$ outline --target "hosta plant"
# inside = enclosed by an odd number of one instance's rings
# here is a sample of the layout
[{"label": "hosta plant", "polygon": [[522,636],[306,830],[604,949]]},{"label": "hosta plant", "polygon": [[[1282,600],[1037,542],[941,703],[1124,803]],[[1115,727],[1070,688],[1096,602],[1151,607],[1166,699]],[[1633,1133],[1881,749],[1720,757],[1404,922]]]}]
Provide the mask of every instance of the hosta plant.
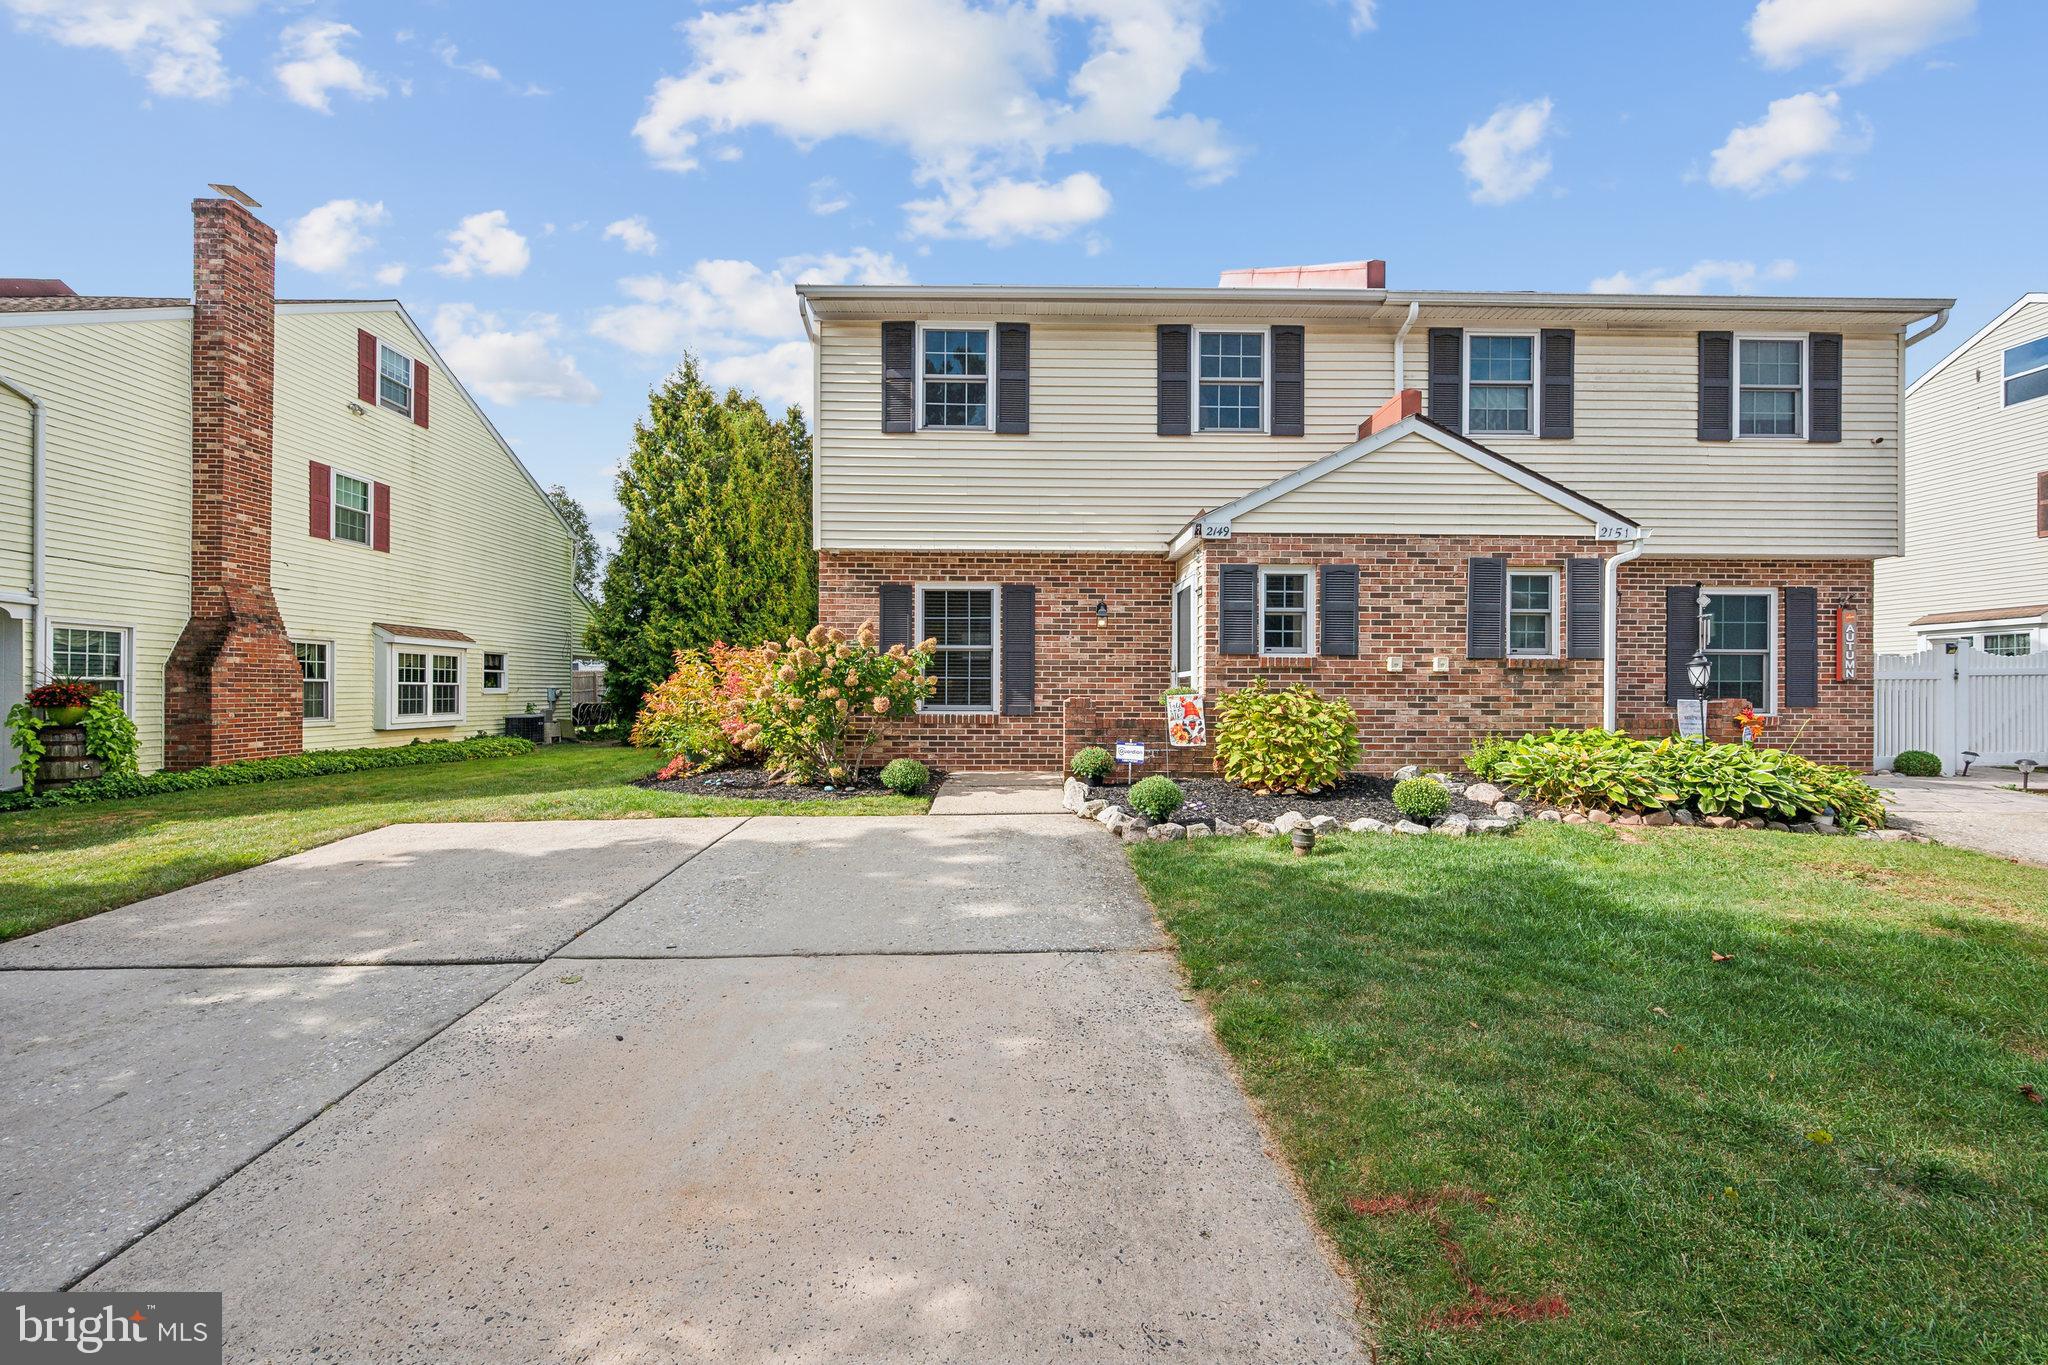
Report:
[{"label": "hosta plant", "polygon": [[1355,714],[1348,701],[1324,698],[1301,684],[1281,691],[1269,690],[1262,679],[1256,679],[1242,691],[1224,693],[1217,699],[1214,741],[1217,761],[1225,781],[1261,794],[1311,794],[1337,785],[1356,762],[1359,749]]}]

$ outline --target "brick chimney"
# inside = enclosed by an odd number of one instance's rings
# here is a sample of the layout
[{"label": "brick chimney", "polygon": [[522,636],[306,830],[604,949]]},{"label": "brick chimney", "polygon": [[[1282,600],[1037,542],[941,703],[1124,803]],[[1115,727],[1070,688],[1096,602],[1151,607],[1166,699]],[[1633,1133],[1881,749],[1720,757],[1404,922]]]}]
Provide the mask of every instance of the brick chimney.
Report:
[{"label": "brick chimney", "polygon": [[166,666],[166,767],[175,770],[301,751],[300,672],[273,594],[271,580],[275,231],[230,199],[199,199],[194,201],[194,311],[191,348],[192,492],[190,616]]}]

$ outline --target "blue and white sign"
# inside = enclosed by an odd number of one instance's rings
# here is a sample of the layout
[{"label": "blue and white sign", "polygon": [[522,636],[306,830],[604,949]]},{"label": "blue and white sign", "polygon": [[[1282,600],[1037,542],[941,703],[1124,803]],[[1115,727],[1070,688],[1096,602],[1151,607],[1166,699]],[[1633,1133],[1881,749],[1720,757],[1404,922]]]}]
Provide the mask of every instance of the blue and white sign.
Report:
[{"label": "blue and white sign", "polygon": [[1126,741],[1115,744],[1115,759],[1119,764],[1136,765],[1145,763],[1145,745],[1141,742],[1130,742]]}]

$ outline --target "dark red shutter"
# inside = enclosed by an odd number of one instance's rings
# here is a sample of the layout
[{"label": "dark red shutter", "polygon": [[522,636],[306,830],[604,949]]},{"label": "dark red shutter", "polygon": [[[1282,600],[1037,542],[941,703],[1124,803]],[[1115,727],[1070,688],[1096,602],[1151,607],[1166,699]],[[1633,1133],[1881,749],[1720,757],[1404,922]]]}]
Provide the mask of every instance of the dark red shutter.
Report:
[{"label": "dark red shutter", "polygon": [[331,539],[331,469],[327,464],[309,461],[309,534],[315,538]]},{"label": "dark red shutter", "polygon": [[357,345],[357,386],[358,400],[365,405],[375,406],[377,400],[377,380],[378,350],[376,337],[359,329]]},{"label": "dark red shutter", "polygon": [[389,485],[377,481],[373,486],[373,507],[372,548],[377,551],[389,552],[390,548],[390,527],[391,491]]},{"label": "dark red shutter", "polygon": [[429,424],[429,408],[428,367],[424,361],[414,361],[413,420],[418,427],[427,428]]}]

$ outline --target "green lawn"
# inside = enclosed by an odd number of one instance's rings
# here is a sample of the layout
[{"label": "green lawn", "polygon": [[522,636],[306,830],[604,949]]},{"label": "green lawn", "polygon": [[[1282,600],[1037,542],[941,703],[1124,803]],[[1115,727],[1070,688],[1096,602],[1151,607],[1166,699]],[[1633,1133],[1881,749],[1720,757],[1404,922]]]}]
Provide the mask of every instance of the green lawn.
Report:
[{"label": "green lawn", "polygon": [[650,753],[612,746],[577,745],[546,748],[528,756],[379,770],[0,815],[0,941],[393,823],[412,822],[762,814],[884,814],[921,812],[928,801],[887,795],[809,802],[699,798],[628,786],[659,766]]},{"label": "green lawn", "polygon": [[[1617,831],[1537,825],[1508,840],[1346,836],[1297,859],[1276,839],[1140,845],[1131,855],[1248,1086],[1355,1277],[1390,1361],[2048,1361],[2048,1112],[2020,1089],[2048,1094],[2048,872],[1937,846],[1686,830]],[[1565,1317],[1456,1323],[1474,1300],[1451,1266],[1457,1248],[1486,1295],[1527,1305],[1561,1295]]]}]

